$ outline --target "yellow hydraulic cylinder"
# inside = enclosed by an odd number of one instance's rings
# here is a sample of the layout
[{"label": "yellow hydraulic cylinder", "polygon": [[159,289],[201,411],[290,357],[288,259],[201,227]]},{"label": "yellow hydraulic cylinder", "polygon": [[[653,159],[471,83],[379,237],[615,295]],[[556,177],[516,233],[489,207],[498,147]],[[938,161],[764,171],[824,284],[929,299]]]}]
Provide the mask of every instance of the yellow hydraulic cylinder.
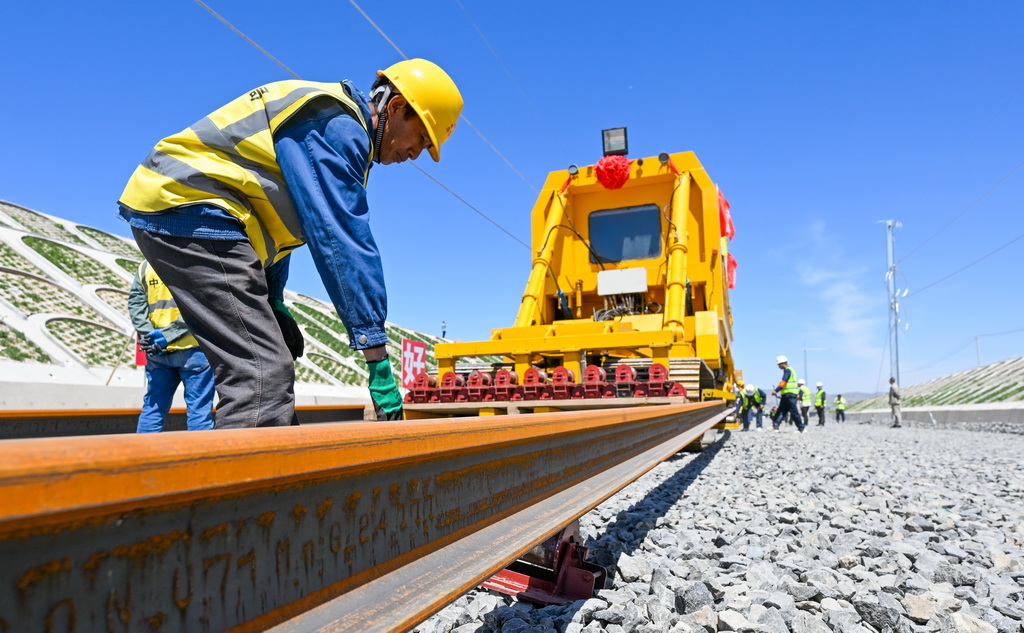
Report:
[{"label": "yellow hydraulic cylinder", "polygon": [[565,211],[565,193],[553,191],[548,215],[544,230],[544,240],[533,261],[533,267],[522,300],[514,327],[525,327],[533,324],[539,300],[543,296],[545,281],[556,241],[552,235],[555,229],[562,221]]},{"label": "yellow hydraulic cylinder", "polygon": [[687,247],[689,236],[686,223],[689,215],[690,175],[687,171],[677,176],[677,185],[673,195],[671,207],[672,237],[668,252],[667,291],[665,313],[665,328],[673,331],[676,341],[682,340],[683,330],[683,319],[685,315],[685,291],[687,272]]},{"label": "yellow hydraulic cylinder", "polygon": [[581,383],[583,378],[582,373],[583,369],[582,364],[582,354],[580,349],[567,349],[564,353],[562,365],[573,373],[573,381],[578,384]]}]

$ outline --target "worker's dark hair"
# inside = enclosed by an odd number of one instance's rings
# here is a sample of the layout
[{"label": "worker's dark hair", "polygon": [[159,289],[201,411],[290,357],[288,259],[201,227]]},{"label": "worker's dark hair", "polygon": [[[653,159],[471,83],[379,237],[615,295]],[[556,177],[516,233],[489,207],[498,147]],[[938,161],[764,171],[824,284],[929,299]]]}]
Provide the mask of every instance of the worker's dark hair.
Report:
[{"label": "worker's dark hair", "polygon": [[[393,96],[401,94],[389,81],[385,76],[379,75],[376,79],[371,88],[370,99],[376,106],[379,112],[385,104],[380,103],[381,99],[386,95],[388,100]],[[408,120],[417,114],[407,100],[402,118]],[[378,89],[385,86],[390,86],[390,90],[385,90],[378,92]]]}]

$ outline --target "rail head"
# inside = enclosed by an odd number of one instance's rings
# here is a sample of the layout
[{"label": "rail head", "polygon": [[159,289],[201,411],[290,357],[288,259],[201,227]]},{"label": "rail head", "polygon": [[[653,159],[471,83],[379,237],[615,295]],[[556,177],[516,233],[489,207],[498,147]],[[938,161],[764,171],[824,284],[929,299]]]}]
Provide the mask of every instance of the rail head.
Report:
[{"label": "rail head", "polygon": [[[0,509],[0,559],[6,560],[0,585],[0,630],[45,631],[55,610],[90,630],[123,617],[128,630],[158,620],[171,630],[188,630],[200,620],[208,630],[261,631],[307,616],[329,622],[323,630],[402,630],[439,608],[560,526],[599,502],[696,437],[725,413],[721,402],[686,405],[404,423],[361,423],[210,433],[173,433],[159,437],[117,436],[5,441],[5,461],[0,466],[0,492],[9,503]],[[452,568],[452,548],[493,549],[472,540],[474,535],[496,533],[503,544],[486,558],[465,564],[444,587],[422,567],[424,561]],[[405,602],[383,601],[374,587],[385,581],[396,587],[421,586],[420,597],[399,591]],[[129,601],[131,609],[110,610]]]}]

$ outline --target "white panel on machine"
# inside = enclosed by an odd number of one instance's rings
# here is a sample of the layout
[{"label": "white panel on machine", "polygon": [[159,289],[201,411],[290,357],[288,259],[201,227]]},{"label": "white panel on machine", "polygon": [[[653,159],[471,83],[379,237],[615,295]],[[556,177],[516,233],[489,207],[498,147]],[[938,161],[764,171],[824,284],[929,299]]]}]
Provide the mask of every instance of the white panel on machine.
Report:
[{"label": "white panel on machine", "polygon": [[630,268],[626,269],[598,271],[597,276],[597,287],[598,295],[602,296],[637,293],[646,293],[648,288],[645,268]]}]

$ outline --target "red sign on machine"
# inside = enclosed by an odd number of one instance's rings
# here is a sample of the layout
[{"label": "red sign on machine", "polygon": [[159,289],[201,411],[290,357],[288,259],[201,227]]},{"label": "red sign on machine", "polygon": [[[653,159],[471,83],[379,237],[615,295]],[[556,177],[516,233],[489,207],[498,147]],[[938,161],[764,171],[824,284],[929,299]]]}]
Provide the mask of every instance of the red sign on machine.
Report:
[{"label": "red sign on machine", "polygon": [[135,362],[136,366],[145,366],[147,363],[147,358],[146,354],[142,349],[138,342],[139,335],[136,333],[135,337],[136,341],[135,346]]},{"label": "red sign on machine", "polygon": [[401,361],[402,367],[401,386],[408,389],[413,387],[415,378],[418,374],[426,371],[426,344],[418,341],[402,338],[402,352]]}]

